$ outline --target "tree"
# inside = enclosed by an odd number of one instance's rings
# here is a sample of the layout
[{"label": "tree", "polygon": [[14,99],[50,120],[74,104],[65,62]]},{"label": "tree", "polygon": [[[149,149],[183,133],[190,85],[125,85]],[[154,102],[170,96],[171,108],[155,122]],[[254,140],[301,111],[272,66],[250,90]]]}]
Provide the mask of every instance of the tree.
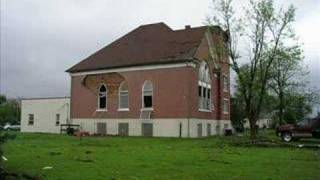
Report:
[{"label": "tree", "polygon": [[[272,0],[268,0],[250,1],[250,5],[245,8],[246,15],[242,18],[237,18],[241,15],[236,14],[232,5],[232,0],[219,0],[219,2],[213,1],[215,9],[211,18],[207,18],[209,24],[216,23],[229,33],[229,40],[226,44],[228,53],[231,60],[231,66],[237,75],[239,92],[243,99],[245,106],[244,108],[246,116],[249,120],[250,126],[250,133],[253,140],[256,138],[257,132],[256,123],[259,117],[265,97],[267,89],[267,85],[270,79],[270,70],[275,59],[277,58],[280,47],[287,47],[286,42],[293,38],[291,25],[294,20],[295,8],[291,6],[285,10],[281,9],[277,11],[275,9]],[[243,52],[241,57],[240,55],[239,46],[239,41],[240,36],[246,40],[240,42],[247,42],[246,47],[250,47],[246,56]],[[239,63],[240,56],[245,62],[241,66]]]},{"label": "tree", "polygon": [[231,115],[232,113],[231,120],[232,126],[234,127],[237,132],[242,132],[244,130],[245,116],[243,107],[243,102],[240,97],[236,95],[235,97],[231,98]]},{"label": "tree", "polygon": [[6,123],[15,124],[19,123],[20,115],[20,108],[19,104],[17,100],[7,100],[7,101],[1,104],[0,107],[0,125],[5,125]]},{"label": "tree", "polygon": [[292,47],[280,47],[278,50],[278,55],[275,60],[271,67],[271,79],[269,83],[269,86],[271,90],[271,93],[277,95],[278,104],[276,108],[277,109],[278,121],[280,125],[284,123],[285,112],[284,111],[287,107],[291,105],[295,106],[294,103],[296,100],[295,98],[299,96],[300,97],[304,95],[301,92],[300,94],[294,93],[295,89],[299,88],[305,85],[305,80],[304,78],[307,73],[302,63],[303,60],[302,53],[300,46],[294,46]]},{"label": "tree", "polygon": [[6,102],[7,101],[5,96],[0,94],[0,106]]}]

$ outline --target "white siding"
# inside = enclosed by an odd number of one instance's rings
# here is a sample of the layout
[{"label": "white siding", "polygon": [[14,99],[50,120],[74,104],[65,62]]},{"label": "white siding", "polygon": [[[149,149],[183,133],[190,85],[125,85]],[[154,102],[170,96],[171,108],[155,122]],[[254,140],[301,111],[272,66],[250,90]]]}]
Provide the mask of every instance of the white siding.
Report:
[{"label": "white siding", "polygon": [[[70,99],[68,98],[49,98],[45,99],[25,99],[21,101],[21,132],[32,132],[55,133],[60,133],[60,126],[56,126],[56,114],[60,114],[60,124],[66,124],[67,119],[69,119]],[[29,114],[34,114],[34,125],[28,125]]]},{"label": "white siding", "polygon": [[[211,124],[211,135],[222,134],[224,128],[224,124],[228,124],[231,129],[231,120],[216,120],[194,119],[152,119],[148,120],[132,119],[72,119],[72,124],[79,124],[82,131],[86,131],[92,134],[97,133],[97,122],[103,122],[107,124],[107,135],[118,135],[118,123],[129,123],[129,136],[141,136],[141,129],[142,123],[153,123],[153,137],[179,137],[180,131],[179,124],[182,123],[182,131],[181,133],[182,137],[190,137],[194,138],[198,137],[197,128],[197,124],[202,123],[202,137],[207,137],[207,124]],[[218,132],[216,128],[218,124],[219,126]],[[189,126],[189,131],[187,130]]]}]

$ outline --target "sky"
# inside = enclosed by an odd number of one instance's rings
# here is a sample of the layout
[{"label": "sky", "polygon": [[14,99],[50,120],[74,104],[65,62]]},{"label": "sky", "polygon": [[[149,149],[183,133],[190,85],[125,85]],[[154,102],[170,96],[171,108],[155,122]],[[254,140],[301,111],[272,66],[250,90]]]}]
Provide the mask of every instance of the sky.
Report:
[{"label": "sky", "polygon": [[[65,70],[128,32],[141,25],[159,22],[164,22],[174,29],[182,29],[185,25],[200,26],[204,24],[206,16],[210,14],[212,5],[211,0],[116,0],[32,0],[0,0],[0,26],[0,93],[12,98],[18,98],[69,96],[70,92],[70,77]],[[305,56],[305,61],[309,68],[310,72],[309,78],[310,86],[320,88],[320,79],[317,74],[320,70],[320,0],[276,0],[277,7],[283,4],[286,6],[291,3],[297,7],[295,27],[299,40],[303,45]],[[236,0],[235,4],[239,9],[247,0]]]}]

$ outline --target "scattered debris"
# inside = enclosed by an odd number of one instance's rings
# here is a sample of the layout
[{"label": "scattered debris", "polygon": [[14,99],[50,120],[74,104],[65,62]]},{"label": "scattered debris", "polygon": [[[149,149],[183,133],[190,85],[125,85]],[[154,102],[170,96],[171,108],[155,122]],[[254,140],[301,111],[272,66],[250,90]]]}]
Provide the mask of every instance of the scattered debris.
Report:
[{"label": "scattered debris", "polygon": [[303,148],[320,148],[320,144],[300,144],[296,147]]},{"label": "scattered debris", "polygon": [[4,156],[2,156],[2,158],[4,161],[8,161],[8,159]]},{"label": "scattered debris", "polygon": [[45,166],[47,167],[43,167],[43,170],[47,170],[52,169],[54,168],[50,166]]}]

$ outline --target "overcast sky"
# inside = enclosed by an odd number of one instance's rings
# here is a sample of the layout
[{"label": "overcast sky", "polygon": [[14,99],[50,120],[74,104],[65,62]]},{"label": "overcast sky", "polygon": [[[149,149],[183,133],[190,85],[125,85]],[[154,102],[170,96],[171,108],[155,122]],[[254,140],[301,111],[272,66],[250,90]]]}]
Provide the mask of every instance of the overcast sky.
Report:
[{"label": "overcast sky", "polygon": [[[174,29],[184,28],[185,25],[202,26],[205,18],[210,12],[211,0],[205,0],[111,0],[5,0],[1,0],[1,42],[0,93],[12,97],[40,97],[69,96],[70,86],[70,76],[64,71],[68,68],[96,51],[140,25],[158,22],[164,22]],[[280,0],[278,4],[285,3],[285,5],[292,3],[298,8],[295,26],[300,40],[304,45],[305,56],[311,72],[310,77],[311,85],[320,88],[320,78],[318,74],[320,70],[320,0]],[[244,0],[236,0],[240,7]]]}]

